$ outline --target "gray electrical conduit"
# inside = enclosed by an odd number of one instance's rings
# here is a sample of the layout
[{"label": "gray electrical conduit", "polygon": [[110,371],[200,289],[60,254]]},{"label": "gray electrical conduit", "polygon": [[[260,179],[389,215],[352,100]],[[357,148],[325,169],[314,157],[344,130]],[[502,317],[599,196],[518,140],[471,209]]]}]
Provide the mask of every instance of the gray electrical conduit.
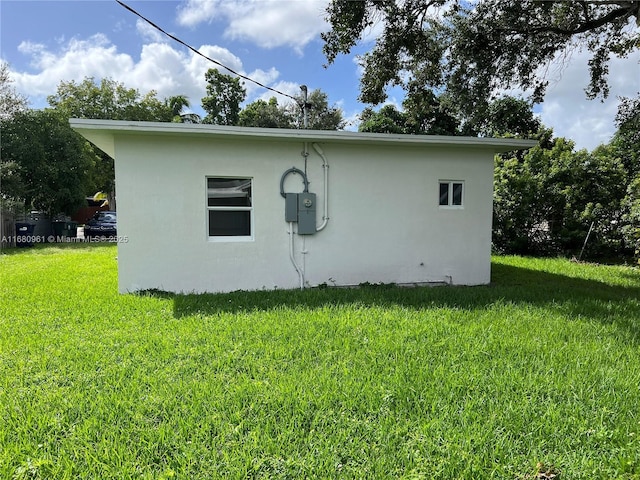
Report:
[{"label": "gray electrical conduit", "polygon": [[[320,225],[316,227],[316,231],[320,231],[325,228],[329,220],[328,207],[328,173],[329,165],[322,149],[316,142],[312,144],[314,149],[323,160],[324,178],[324,210],[323,221]],[[290,259],[299,277],[300,283],[300,290],[304,289],[304,285],[305,281],[304,272],[295,260],[294,249],[294,235],[293,222],[289,222],[289,253]],[[299,169],[293,167],[284,172],[281,178],[280,191],[281,195],[285,198],[284,187],[284,180],[289,173],[296,173],[301,175],[304,183],[304,191],[308,193],[308,180],[305,174]]]},{"label": "gray electrical conduit", "polygon": [[284,186],[285,178],[291,173],[296,173],[301,175],[304,186],[304,192],[308,192],[308,188],[309,184],[306,174],[301,170],[295,167],[291,167],[283,173],[281,177],[280,186],[280,193],[283,198],[286,198],[286,195],[284,191]]},{"label": "gray electrical conduit", "polygon": [[[300,289],[303,289],[305,280],[304,276],[304,272],[301,267],[297,263],[294,254],[294,235],[293,222],[289,222],[289,252],[290,260],[299,276],[300,284]],[[284,189],[285,178],[291,173],[295,173],[301,175],[304,186],[304,192],[308,192],[308,179],[303,171],[295,167],[291,167],[282,174],[280,185],[280,193],[283,198],[287,198]]]},{"label": "gray electrical conduit", "polygon": [[329,165],[327,161],[323,151],[317,143],[313,143],[312,146],[316,152],[321,157],[323,161],[324,177],[324,210],[323,221],[320,225],[316,227],[316,231],[320,231],[324,229],[327,224],[329,219],[328,206],[328,175]]},{"label": "gray electrical conduit", "polygon": [[304,273],[297,263],[294,256],[294,239],[293,222],[289,222],[289,232],[288,232],[290,236],[289,241],[289,251],[290,259],[295,269],[298,274],[300,282],[300,290],[304,289],[304,284],[305,280],[304,277]]}]

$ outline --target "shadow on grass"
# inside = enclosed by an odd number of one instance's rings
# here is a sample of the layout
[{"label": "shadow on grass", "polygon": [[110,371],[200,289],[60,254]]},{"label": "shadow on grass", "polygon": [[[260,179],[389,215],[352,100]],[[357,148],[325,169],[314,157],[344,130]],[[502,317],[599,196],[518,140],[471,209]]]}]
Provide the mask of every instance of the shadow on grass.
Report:
[{"label": "shadow on grass", "polygon": [[605,323],[614,323],[627,332],[629,340],[637,343],[640,339],[640,286],[614,286],[598,281],[571,277],[553,273],[493,263],[492,285],[473,287],[427,287],[407,288],[390,285],[365,285],[359,288],[318,288],[299,290],[237,292],[218,294],[177,294],[155,291],[142,292],[142,294],[173,300],[173,315],[177,318],[198,314],[207,315],[253,311],[263,311],[281,308],[298,308],[311,309],[342,305],[397,306],[414,309],[435,308],[483,309],[497,303],[511,303],[515,305],[544,307],[561,312],[571,318],[583,318]]}]

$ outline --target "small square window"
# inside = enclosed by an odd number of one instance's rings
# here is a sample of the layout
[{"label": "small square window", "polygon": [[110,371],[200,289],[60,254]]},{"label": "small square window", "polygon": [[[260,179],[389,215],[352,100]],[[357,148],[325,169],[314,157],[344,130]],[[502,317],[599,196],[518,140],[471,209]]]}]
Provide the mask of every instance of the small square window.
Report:
[{"label": "small square window", "polygon": [[452,203],[450,204],[457,206],[461,206],[462,204],[462,193],[463,189],[462,187],[462,183],[453,183],[452,198]]},{"label": "small square window", "polygon": [[232,237],[248,239],[252,238],[253,233],[252,224],[252,180],[248,178],[234,178],[212,177],[207,179],[207,208],[208,214],[207,221],[209,238],[221,237],[228,239]]},{"label": "small square window", "polygon": [[444,207],[463,207],[464,187],[464,182],[460,181],[439,181],[439,206]]},{"label": "small square window", "polygon": [[447,183],[441,182],[439,186],[440,188],[439,206],[445,206],[449,205],[449,183]]}]

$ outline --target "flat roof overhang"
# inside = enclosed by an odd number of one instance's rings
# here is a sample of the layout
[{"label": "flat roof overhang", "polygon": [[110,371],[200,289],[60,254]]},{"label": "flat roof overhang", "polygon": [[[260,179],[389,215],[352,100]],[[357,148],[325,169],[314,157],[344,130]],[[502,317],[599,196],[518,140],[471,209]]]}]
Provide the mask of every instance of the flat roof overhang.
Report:
[{"label": "flat roof overhang", "polygon": [[286,142],[312,142],[381,145],[422,146],[474,147],[490,150],[497,153],[531,148],[539,143],[534,140],[528,140],[505,138],[490,138],[455,136],[394,134],[341,131],[265,128],[212,125],[179,123],[78,119],[70,119],[70,126],[88,140],[113,158],[115,157],[115,137],[123,135],[174,136],[183,136],[229,139],[249,139]]}]

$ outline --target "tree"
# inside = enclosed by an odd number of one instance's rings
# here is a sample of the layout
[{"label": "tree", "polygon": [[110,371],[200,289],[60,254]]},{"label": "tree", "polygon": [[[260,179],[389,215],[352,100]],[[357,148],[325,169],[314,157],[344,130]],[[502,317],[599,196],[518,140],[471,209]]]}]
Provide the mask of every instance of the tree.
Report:
[{"label": "tree", "polygon": [[108,78],[102,79],[99,86],[92,77],[87,77],[79,84],[74,81],[67,82],[63,81],[59,84],[55,95],[51,95],[47,99],[50,106],[70,117],[80,118],[140,121],[150,121],[171,122],[174,118],[174,105],[169,101],[162,101],[158,99],[154,90],[143,95],[136,89],[126,87],[122,84]]},{"label": "tree", "polygon": [[622,228],[626,243],[633,249],[636,256],[640,260],[640,91],[635,98],[622,98],[616,118],[618,129],[609,145],[621,160],[627,170],[630,181],[627,187],[627,193],[623,202],[624,210],[624,224]]},{"label": "tree", "polygon": [[238,125],[246,127],[281,128],[293,128],[293,120],[290,113],[286,107],[279,106],[276,97],[271,97],[268,102],[260,99],[248,104],[239,114],[239,120]]},{"label": "tree", "polygon": [[534,116],[531,102],[510,96],[503,96],[490,102],[483,118],[479,118],[472,122],[468,122],[464,127],[465,133],[469,135],[480,135],[486,137],[494,137],[509,136],[519,138],[535,138],[542,126],[540,120]]},{"label": "tree", "polygon": [[446,101],[436,96],[429,90],[424,89],[408,97],[403,101],[403,111],[398,111],[393,105],[385,105],[377,113],[371,108],[366,108],[360,116],[361,122],[358,131],[367,132],[440,135],[476,135],[497,137],[504,136],[523,138],[535,138],[541,125],[539,119],[534,116],[531,104],[524,100],[509,96],[500,97],[489,104],[484,117],[475,121],[468,121],[461,125],[445,105]]},{"label": "tree", "polygon": [[429,89],[413,84],[409,94],[402,104],[407,116],[407,127],[405,133],[418,134],[443,135],[456,135],[460,133],[459,126],[459,122],[451,111],[442,97],[438,97]]},{"label": "tree", "polygon": [[[303,112],[301,106],[304,101],[303,95],[296,96],[296,102],[280,105],[275,97],[270,98],[268,102],[260,99],[249,104],[239,112],[237,125],[241,126],[271,128],[304,128]],[[329,106],[327,94],[318,89],[310,93],[307,99],[308,113],[308,128],[322,130],[338,130],[344,127],[345,123],[341,109]]]},{"label": "tree", "polygon": [[191,105],[187,97],[183,95],[170,96],[165,101],[165,103],[171,112],[172,118],[172,122],[177,123],[201,123],[202,121],[199,115],[188,111]]},{"label": "tree", "polygon": [[408,0],[400,2],[332,0],[327,9],[327,17],[332,29],[322,34],[325,55],[330,64],[339,54],[348,53],[374,24],[384,27],[373,49],[361,57],[363,69],[359,98],[365,103],[380,104],[386,99],[386,86],[401,85],[410,97],[416,87],[446,92],[452,108],[462,116],[477,118],[486,108],[497,90],[514,88],[531,89],[533,102],[539,102],[544,97],[547,81],[539,72],[539,66],[548,64],[557,56],[581,48],[590,51],[589,67],[591,76],[586,92],[589,98],[608,95],[608,62],[611,55],[624,57],[640,46],[640,30],[630,27],[631,22],[639,18],[638,2],[631,0],[612,1],[576,0],[555,1],[523,0],[482,0],[475,2],[460,0]]},{"label": "tree", "polygon": [[622,231],[626,242],[633,251],[640,264],[640,175],[634,178],[627,188],[627,195],[624,200],[625,216],[625,224]]},{"label": "tree", "polygon": [[401,134],[406,133],[407,127],[407,116],[404,112],[397,110],[395,106],[388,104],[380,108],[377,112],[368,107],[360,114],[360,124],[358,128],[359,132],[386,133]]},{"label": "tree", "polygon": [[[155,91],[151,91],[145,94],[134,88],[128,88],[123,84],[108,78],[102,79],[98,85],[93,78],[87,76],[80,84],[73,81],[67,82],[63,81],[59,84],[55,95],[48,96],[48,101],[51,107],[67,118],[80,118],[118,120],[171,122],[181,113],[184,107],[188,105],[188,99],[180,95],[163,100],[158,99]],[[113,159],[103,152],[94,147],[95,153],[100,159],[91,170],[89,190],[84,193],[93,193],[97,191],[108,192],[108,199],[111,208],[115,209],[115,179]]]},{"label": "tree", "polygon": [[17,113],[26,110],[28,104],[27,99],[16,91],[12,84],[12,80],[10,75],[9,66],[6,62],[0,62],[0,120],[10,118]]},{"label": "tree", "polygon": [[552,138],[551,130],[543,129],[539,132],[540,144],[526,152],[522,157],[505,155],[496,156],[494,199],[493,244],[499,252],[522,254],[565,254],[578,255],[590,230],[592,230],[586,254],[593,256],[612,256],[625,253],[626,247],[623,240],[621,226],[624,220],[623,200],[627,189],[628,177],[623,164],[610,150],[609,146],[603,146],[590,153],[585,150],[574,152],[574,143],[562,138]]},{"label": "tree", "polygon": [[553,208],[560,203],[548,187],[547,182],[540,174],[545,175],[550,169],[551,159],[571,152],[574,145],[563,140],[552,139],[552,131],[547,129],[540,132],[540,145],[525,152],[521,159],[519,155],[504,154],[495,156],[494,193],[493,226],[493,246],[500,253],[535,254],[556,252],[557,246],[552,243],[549,233],[550,224],[553,220]]},{"label": "tree", "polygon": [[[335,106],[330,107],[328,103],[328,95],[319,89],[315,89],[309,93],[307,98],[308,110],[308,128],[318,130],[340,130],[344,128],[346,122],[343,117],[343,113],[341,109]],[[303,95],[295,95],[297,103],[292,103],[287,107],[290,115],[295,119],[294,126],[298,128],[304,128],[304,117],[302,108],[299,106],[304,103],[304,99]]]},{"label": "tree", "polygon": [[385,105],[377,112],[370,108],[366,108],[360,116],[361,123],[358,131],[366,132],[441,135],[459,135],[458,121],[452,116],[440,99],[427,89],[420,89],[405,99],[402,104],[403,110],[399,111],[393,105]]},{"label": "tree", "polygon": [[54,111],[43,111],[31,110],[17,113],[11,120],[4,119],[0,123],[1,140],[0,145],[0,173],[3,179],[2,200],[20,204],[29,209],[41,210],[50,215],[61,213],[72,214],[84,202],[89,183],[90,172],[97,160],[90,146],[75,132],[70,128],[67,118]]},{"label": "tree", "polygon": [[239,78],[224,74],[215,69],[210,69],[205,73],[205,78],[207,82],[206,90],[207,96],[202,99],[202,107],[208,113],[202,122],[208,124],[231,125],[238,125],[239,120],[240,104],[246,99],[246,90],[242,85]]},{"label": "tree", "polygon": [[640,174],[640,91],[635,98],[621,98],[616,117],[616,122],[617,130],[611,142],[615,147],[630,175],[633,176]]}]

